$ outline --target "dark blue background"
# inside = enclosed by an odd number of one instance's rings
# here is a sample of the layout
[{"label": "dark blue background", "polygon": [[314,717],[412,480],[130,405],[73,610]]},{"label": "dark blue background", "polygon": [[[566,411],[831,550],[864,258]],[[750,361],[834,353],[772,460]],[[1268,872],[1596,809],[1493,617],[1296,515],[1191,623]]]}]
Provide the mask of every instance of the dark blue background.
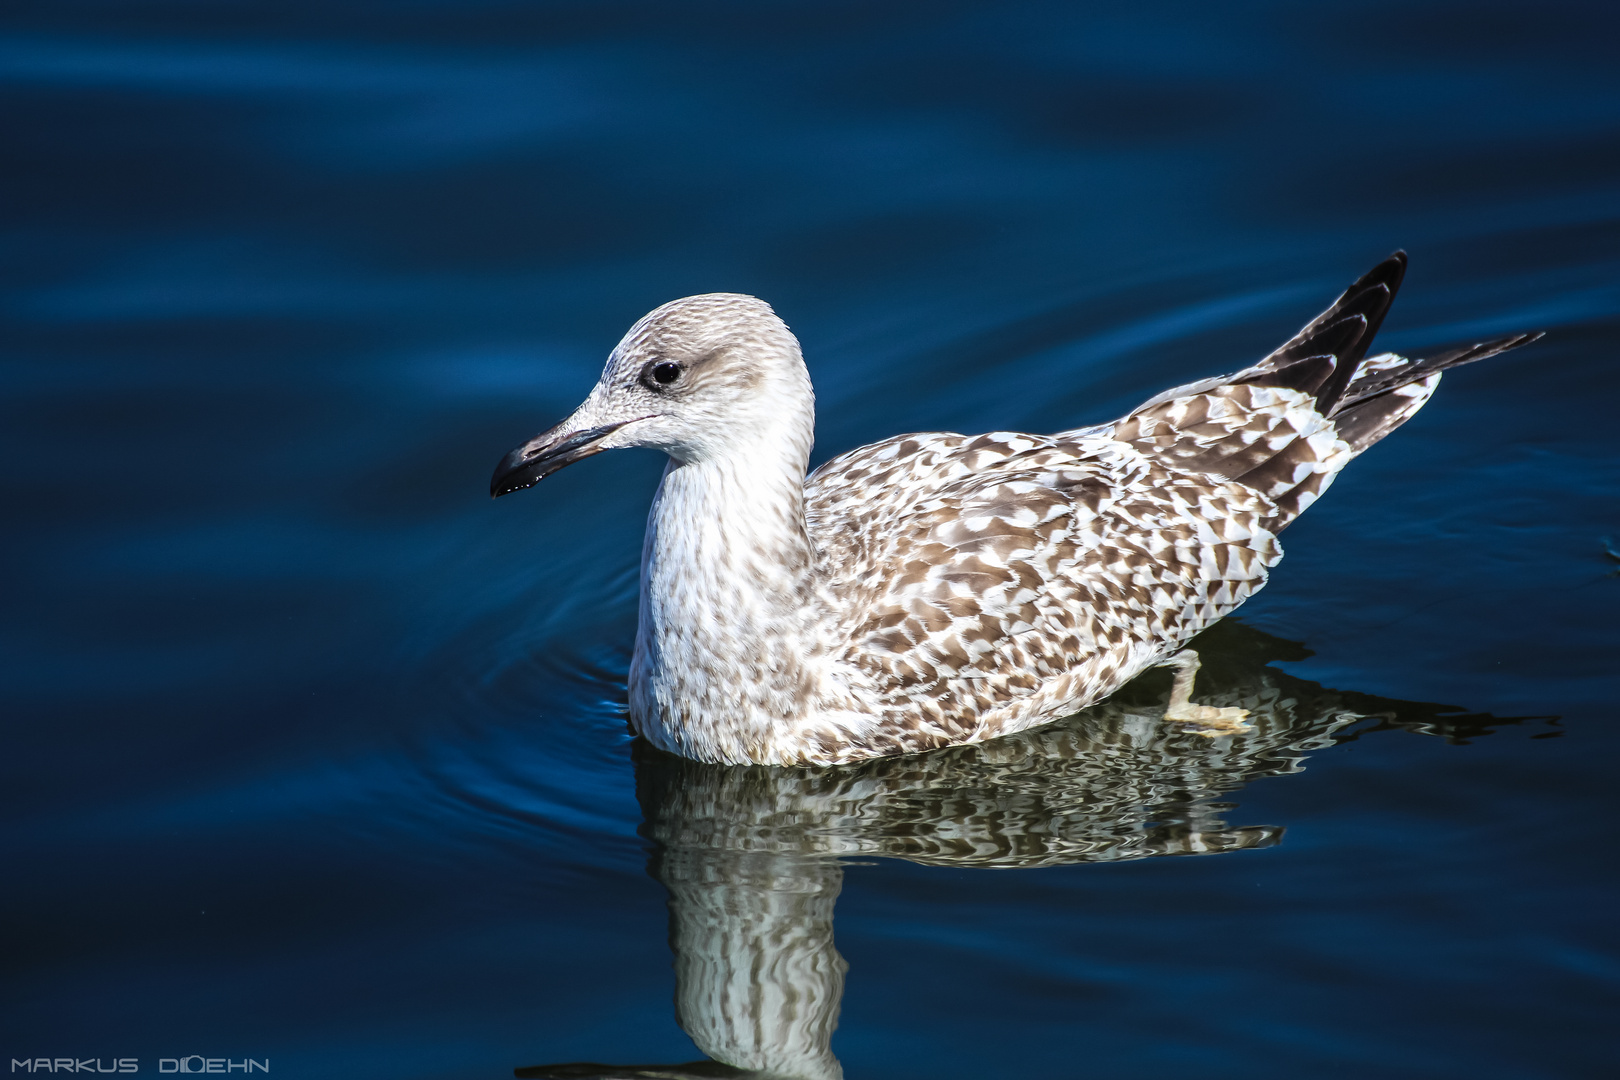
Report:
[{"label": "dark blue background", "polygon": [[0,16],[0,389],[4,565],[0,1057],[268,1056],[283,1077],[499,1077],[518,1065],[575,1059],[678,1061],[698,1056],[673,1020],[663,889],[647,875],[621,703],[642,524],[660,463],[652,453],[603,456],[498,504],[484,493],[495,460],[577,403],[622,330],[654,304],[724,289],[765,296],[802,338],[820,399],[818,458],[906,429],[1055,429],[1105,419],[1172,383],[1237,367],[1270,350],[1388,250],[1407,247],[1414,263],[1380,343],[1409,352],[1534,327],[1546,341],[1449,377],[1423,415],[1358,463],[1284,539],[1290,555],[1242,619],[1316,652],[1289,672],[1330,686],[1524,719],[1462,744],[1400,730],[1373,733],[1236,794],[1236,821],[1287,827],[1281,846],[1217,857],[995,872],[879,862],[849,870],[836,926],[851,971],[835,1046],[850,1077],[1560,1077],[1613,1075],[1620,982],[1612,825],[1620,750],[1620,583],[1601,538],[1619,535],[1620,19],[1611,3],[1134,4],[1012,3],[11,3]]}]

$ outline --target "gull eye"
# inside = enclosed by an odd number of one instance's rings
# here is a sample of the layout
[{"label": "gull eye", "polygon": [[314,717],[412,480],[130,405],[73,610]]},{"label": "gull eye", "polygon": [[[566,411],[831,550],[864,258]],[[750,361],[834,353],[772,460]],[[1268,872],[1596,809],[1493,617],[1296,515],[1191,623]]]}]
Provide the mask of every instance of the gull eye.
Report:
[{"label": "gull eye", "polygon": [[649,373],[651,377],[657,384],[666,386],[671,384],[679,378],[682,372],[681,366],[676,363],[667,361],[656,364],[651,368]]}]

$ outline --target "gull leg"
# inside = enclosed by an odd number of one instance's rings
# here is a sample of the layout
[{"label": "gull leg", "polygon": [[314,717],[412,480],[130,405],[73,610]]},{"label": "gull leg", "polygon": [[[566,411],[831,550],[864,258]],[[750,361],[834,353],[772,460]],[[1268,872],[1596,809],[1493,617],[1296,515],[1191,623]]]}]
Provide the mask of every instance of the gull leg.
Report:
[{"label": "gull leg", "polygon": [[1197,653],[1191,649],[1184,649],[1160,662],[1159,666],[1174,667],[1176,671],[1165,715],[1166,721],[1187,722],[1201,725],[1205,729],[1198,733],[1212,738],[1219,735],[1248,732],[1253,728],[1244,722],[1249,713],[1244,709],[1212,707],[1195,704],[1190,701],[1193,684],[1201,663]]}]

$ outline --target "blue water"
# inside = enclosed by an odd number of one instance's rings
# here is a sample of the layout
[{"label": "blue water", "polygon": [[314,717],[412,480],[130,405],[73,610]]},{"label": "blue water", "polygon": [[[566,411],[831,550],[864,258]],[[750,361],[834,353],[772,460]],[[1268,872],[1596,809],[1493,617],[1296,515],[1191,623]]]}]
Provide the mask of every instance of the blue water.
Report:
[{"label": "blue water", "polygon": [[[704,933],[797,926],[834,985],[815,1008],[847,1077],[1563,1077],[1615,1075],[1620,956],[1613,830],[1620,730],[1620,487],[1614,418],[1620,398],[1620,14],[1609,4],[510,3],[17,3],[0,12],[0,441],[4,451],[0,773],[0,1058],[256,1058],[278,1076],[428,1078],[560,1075],[557,1062],[692,1063]],[[691,292],[738,290],[767,298],[802,338],[819,395],[817,459],[905,430],[1056,429],[1109,418],[1163,388],[1262,356],[1396,246],[1413,262],[1380,344],[1413,352],[1523,329],[1547,329],[1545,341],[1447,377],[1436,399],[1289,530],[1273,584],[1209,641],[1211,691],[1264,703],[1253,745],[1227,750],[1144,723],[1165,682],[1149,676],[1112,706],[1025,740],[825,776],[687,767],[634,747],[621,719],[642,523],[661,463],[651,451],[600,456],[499,503],[485,493],[500,455],[573,408],[623,329],[651,306]],[[734,1021],[783,1021],[782,1008],[737,1000]],[[740,953],[768,967],[779,946],[761,937]]]}]

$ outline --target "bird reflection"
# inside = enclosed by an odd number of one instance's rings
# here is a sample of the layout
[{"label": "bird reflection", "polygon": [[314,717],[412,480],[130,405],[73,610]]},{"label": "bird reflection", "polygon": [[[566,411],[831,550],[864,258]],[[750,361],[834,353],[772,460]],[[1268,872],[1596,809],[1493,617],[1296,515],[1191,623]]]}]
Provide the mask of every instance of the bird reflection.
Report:
[{"label": "bird reflection", "polygon": [[1260,777],[1299,772],[1309,754],[1376,730],[1398,727],[1460,739],[1504,721],[1438,706],[1328,690],[1265,665],[1310,656],[1305,648],[1228,620],[1200,638],[1199,697],[1210,704],[1248,710],[1250,731],[1212,737],[1163,718],[1168,675],[1146,676],[1103,703],[1056,724],[991,742],[837,768],[722,766],[688,761],[638,744],[635,755],[643,834],[655,846],[648,871],[668,889],[678,1022],[709,1060],[679,1065],[613,1066],[579,1063],[517,1069],[516,1076],[539,1078],[656,1078],[743,1077],[833,1080],[843,1073],[831,1050],[847,965],[834,946],[833,915],[846,857],[884,856],[958,867],[1034,867],[1264,848],[1281,842],[1282,826],[1230,826],[1223,796]]}]

